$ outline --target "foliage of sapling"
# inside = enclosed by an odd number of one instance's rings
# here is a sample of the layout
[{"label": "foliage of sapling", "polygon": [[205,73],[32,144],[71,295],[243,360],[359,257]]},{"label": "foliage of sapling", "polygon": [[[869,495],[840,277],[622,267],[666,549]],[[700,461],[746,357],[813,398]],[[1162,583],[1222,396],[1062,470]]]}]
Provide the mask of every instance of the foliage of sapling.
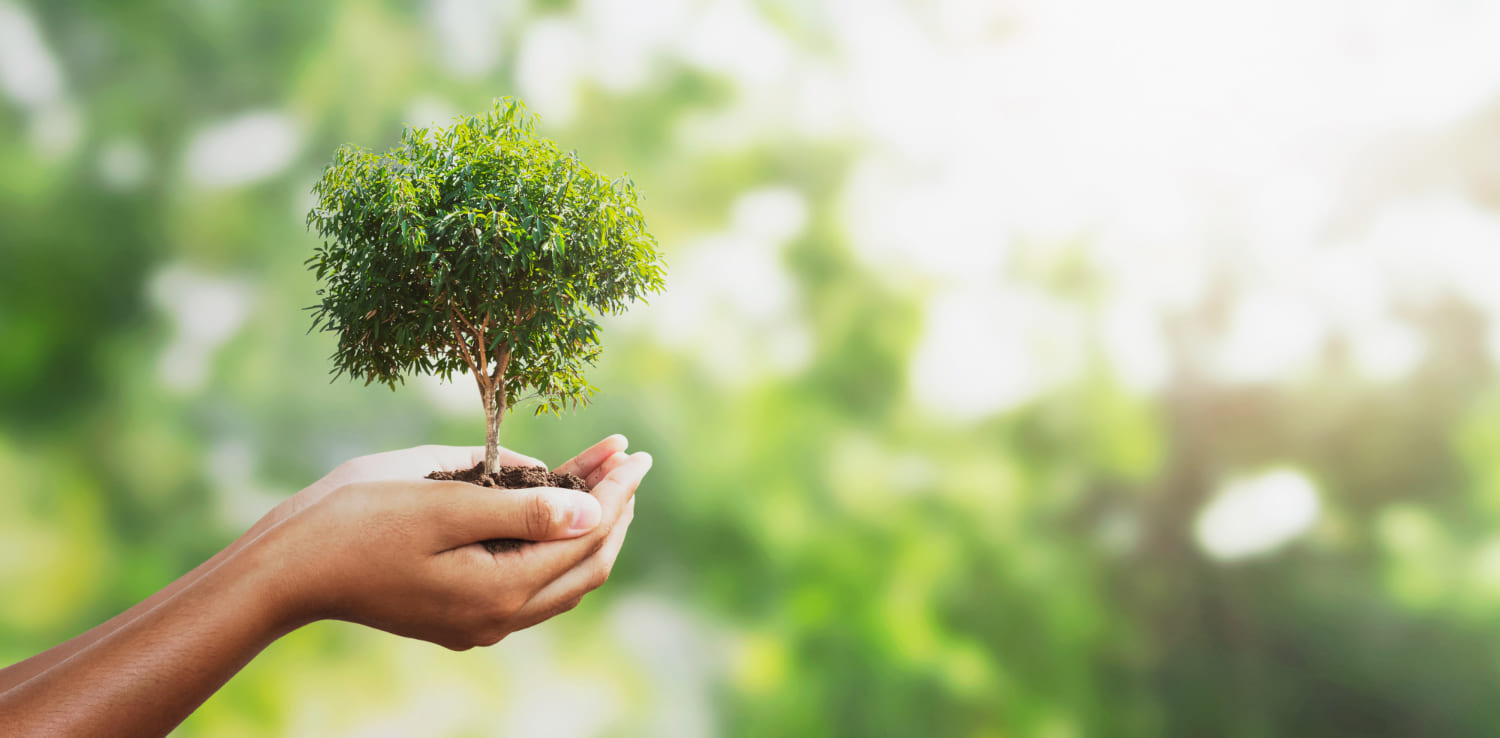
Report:
[{"label": "foliage of sapling", "polygon": [[594,390],[581,373],[600,353],[596,315],[617,312],[663,287],[664,263],[643,220],[636,189],[630,179],[603,177],[534,132],[535,118],[520,101],[505,98],[486,113],[457,119],[448,127],[406,128],[398,146],[381,155],[353,145],[342,146],[313,189],[318,201],[306,220],[323,240],[307,263],[321,281],[321,304],[313,306],[313,328],[338,333],[333,373],[394,386],[412,373],[432,373],[449,380],[454,372],[469,372],[477,382],[487,420],[486,472],[497,469],[498,427],[507,410],[528,399],[538,400],[537,415],[586,404]]}]

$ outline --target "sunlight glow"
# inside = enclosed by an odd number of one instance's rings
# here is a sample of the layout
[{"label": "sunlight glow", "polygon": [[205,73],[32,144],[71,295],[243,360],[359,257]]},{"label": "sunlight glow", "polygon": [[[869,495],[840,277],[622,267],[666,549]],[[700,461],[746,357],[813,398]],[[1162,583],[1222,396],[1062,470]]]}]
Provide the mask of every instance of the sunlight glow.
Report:
[{"label": "sunlight glow", "polygon": [[578,87],[585,74],[584,62],[588,47],[587,40],[574,21],[549,18],[532,23],[522,40],[516,63],[515,75],[521,96],[542,118],[544,123],[550,125],[567,125],[576,115]]},{"label": "sunlight glow", "polygon": [[1008,410],[1075,376],[1083,364],[1083,347],[1073,337],[1079,334],[1081,317],[1076,308],[1036,290],[1015,286],[1002,290],[968,289],[940,295],[930,303],[923,333],[913,358],[911,380],[913,392],[920,403],[947,418],[965,421]]},{"label": "sunlight glow", "polygon": [[0,5],[0,88],[17,103],[35,109],[43,107],[61,97],[63,85],[62,76],[55,59],[32,18],[24,9],[5,3]]},{"label": "sunlight glow", "polygon": [[673,288],[652,299],[651,304],[611,320],[621,326],[646,326],[664,345],[687,348],[716,379],[733,384],[744,382],[765,371],[781,376],[803,369],[812,358],[812,339],[800,316],[798,291],[782,260],[786,246],[802,234],[809,214],[805,196],[793,187],[773,186],[742,193],[732,206],[726,230],[695,239],[672,261]]},{"label": "sunlight glow", "polygon": [[1222,561],[1234,561],[1270,553],[1305,533],[1318,519],[1320,512],[1319,495],[1312,482],[1300,472],[1290,469],[1278,469],[1255,476],[1231,481],[1198,513],[1193,532],[1199,545],[1209,556]]},{"label": "sunlight glow", "polygon": [[185,155],[185,171],[190,181],[201,186],[215,188],[239,186],[256,182],[278,174],[292,163],[302,144],[301,127],[287,115],[279,112],[264,111],[245,114],[201,131],[188,144]]},{"label": "sunlight glow", "polygon": [[173,337],[160,356],[158,363],[159,378],[164,385],[178,392],[195,392],[207,383],[211,358],[216,350],[237,332],[249,314],[253,296],[250,285],[241,279],[212,276],[182,264],[171,264],[157,272],[149,282],[149,294],[152,300],[170,319],[173,327]]},{"label": "sunlight glow", "polygon": [[455,77],[465,80],[476,79],[493,69],[501,57],[502,46],[500,36],[501,31],[519,19],[525,8],[524,3],[511,0],[432,0],[429,21],[438,40],[436,47],[440,53],[444,64]]}]

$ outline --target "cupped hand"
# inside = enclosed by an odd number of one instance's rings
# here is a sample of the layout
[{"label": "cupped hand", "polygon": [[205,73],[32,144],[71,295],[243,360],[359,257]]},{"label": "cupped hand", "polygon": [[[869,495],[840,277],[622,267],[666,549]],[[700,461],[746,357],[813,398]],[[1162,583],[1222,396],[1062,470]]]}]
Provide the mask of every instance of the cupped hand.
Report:
[{"label": "cupped hand", "polygon": [[[623,437],[610,436],[557,469],[587,479],[594,494],[554,488],[502,491],[456,482],[439,482],[421,479],[433,470],[467,468],[482,458],[483,449],[424,447],[364,457],[347,463],[276,511],[254,544],[263,562],[281,572],[279,600],[287,619],[294,625],[326,618],[342,619],[461,650],[477,645],[488,645],[576,605],[582,596],[607,580],[633,514],[633,494],[652,463],[648,454],[625,455]],[[493,555],[476,542],[494,538],[518,538],[541,542]],[[541,464],[532,458],[508,453],[502,463]]]},{"label": "cupped hand", "polygon": [[[484,448],[431,445],[415,447],[361,456],[344,462],[317,481],[280,503],[250,529],[244,538],[251,539],[316,502],[343,485],[359,482],[386,480],[420,480],[434,471],[455,471],[470,468],[484,460]],[[498,459],[502,465],[547,467],[539,460],[501,447]],[[616,435],[605,439],[595,446],[608,445],[624,449],[624,437]]]}]

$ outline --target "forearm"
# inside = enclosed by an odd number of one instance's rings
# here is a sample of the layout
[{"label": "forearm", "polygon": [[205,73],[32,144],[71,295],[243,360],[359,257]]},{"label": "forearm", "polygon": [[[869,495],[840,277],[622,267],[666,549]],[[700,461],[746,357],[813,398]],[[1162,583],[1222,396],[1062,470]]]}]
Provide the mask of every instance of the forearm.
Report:
[{"label": "forearm", "polygon": [[[0,694],[30,679],[108,636],[117,630],[149,612],[211,571],[289,513],[278,508],[233,543],[156,593],[105,622],[49,650],[0,670]],[[307,489],[319,491],[328,484],[321,480]]]},{"label": "forearm", "polygon": [[185,576],[174,593],[163,592],[155,604],[28,680],[0,694],[0,724],[16,735],[163,735],[180,722],[255,655],[294,625],[283,617],[268,570],[242,544],[189,582]]},{"label": "forearm", "polygon": [[146,599],[107,621],[49,650],[0,670],[0,694],[32,678],[95,643],[153,609],[182,590],[216,567],[238,547],[238,543],[222,551]]}]

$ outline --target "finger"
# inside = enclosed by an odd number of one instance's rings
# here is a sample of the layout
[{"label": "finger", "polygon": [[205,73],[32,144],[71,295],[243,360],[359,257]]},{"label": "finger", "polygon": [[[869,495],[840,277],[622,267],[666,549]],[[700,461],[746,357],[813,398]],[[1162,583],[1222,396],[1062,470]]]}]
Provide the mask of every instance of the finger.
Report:
[{"label": "finger", "polygon": [[503,555],[513,558],[506,570],[511,578],[521,576],[533,594],[537,591],[601,549],[626,508],[636,488],[653,463],[650,455],[642,452],[630,456],[594,488],[593,497],[599,501],[603,510],[603,520],[594,530],[581,537],[526,546]]},{"label": "finger", "polygon": [[602,585],[609,577],[623,545],[630,524],[634,519],[635,498],[632,497],[598,553],[583,560],[563,574],[547,584],[528,601],[519,614],[530,625],[570,609],[586,594]]},{"label": "finger", "polygon": [[628,442],[624,435],[614,434],[598,442],[572,459],[558,467],[555,471],[560,474],[569,473],[586,479],[597,467],[601,463],[615,453],[624,451],[628,447]]},{"label": "finger", "polygon": [[587,488],[591,490],[604,478],[616,468],[631,457],[623,452],[616,452],[602,462],[585,480]]},{"label": "finger", "polygon": [[612,521],[618,518],[623,512],[625,506],[632,497],[640,483],[653,464],[653,458],[647,452],[638,452],[627,456],[590,490],[592,494],[599,501],[605,512],[606,519]]},{"label": "finger", "polygon": [[441,499],[441,530],[438,534],[442,550],[491,539],[506,538],[542,541],[576,538],[596,529],[603,517],[603,508],[593,496],[585,492],[556,488],[534,488],[518,490],[496,490],[460,483],[445,485],[452,489],[434,490],[432,499]]}]

